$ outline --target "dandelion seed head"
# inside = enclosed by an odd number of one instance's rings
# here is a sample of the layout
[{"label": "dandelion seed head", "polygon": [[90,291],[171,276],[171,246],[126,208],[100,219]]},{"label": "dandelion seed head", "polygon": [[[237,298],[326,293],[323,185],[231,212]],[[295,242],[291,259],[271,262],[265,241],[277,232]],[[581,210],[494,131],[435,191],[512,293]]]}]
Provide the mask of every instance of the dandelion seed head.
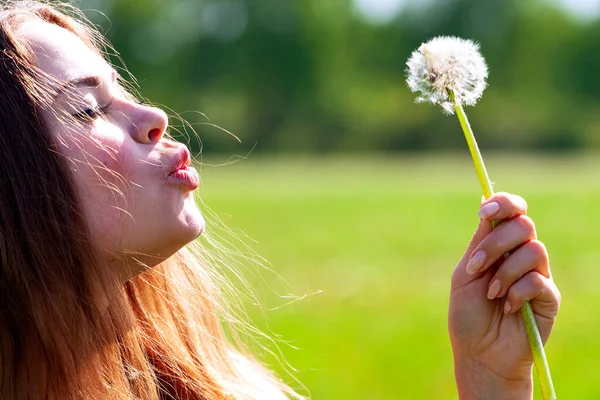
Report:
[{"label": "dandelion seed head", "polygon": [[412,53],[407,63],[407,83],[412,92],[418,93],[417,102],[428,102],[439,105],[449,114],[454,114],[454,105],[450,97],[449,90],[453,93],[455,100],[462,105],[474,106],[481,96],[487,85],[488,69],[485,61],[479,50],[479,45],[472,41],[454,37],[437,37],[422,45]]}]

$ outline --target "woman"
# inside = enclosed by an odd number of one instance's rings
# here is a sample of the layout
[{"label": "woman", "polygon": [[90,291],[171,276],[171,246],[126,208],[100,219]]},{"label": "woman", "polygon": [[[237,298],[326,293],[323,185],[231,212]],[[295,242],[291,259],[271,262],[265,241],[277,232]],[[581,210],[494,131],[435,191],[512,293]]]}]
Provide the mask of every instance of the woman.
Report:
[{"label": "woman", "polygon": [[[216,285],[221,278],[208,267],[207,257],[192,243],[204,230],[204,222],[192,196],[199,177],[191,165],[188,149],[166,137],[167,117],[162,111],[139,103],[126,91],[100,51],[102,39],[70,9],[61,11],[36,2],[24,1],[7,4],[0,15],[0,399],[262,399],[301,398],[237,346],[230,345],[223,327],[232,319]],[[453,275],[449,319],[457,383],[461,399],[490,398],[524,399],[532,397],[531,359],[518,311],[525,300],[532,300],[544,341],[548,338],[559,306],[559,294],[550,276],[547,253],[537,238],[522,198],[501,193],[484,203],[480,210],[481,224]],[[492,232],[491,220],[506,220]],[[496,262],[508,251],[514,252],[502,263]]]}]

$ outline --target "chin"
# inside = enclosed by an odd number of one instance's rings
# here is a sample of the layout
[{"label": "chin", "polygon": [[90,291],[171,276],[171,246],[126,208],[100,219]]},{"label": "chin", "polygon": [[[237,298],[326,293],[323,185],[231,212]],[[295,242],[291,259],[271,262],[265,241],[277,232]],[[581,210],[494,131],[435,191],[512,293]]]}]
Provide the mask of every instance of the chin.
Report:
[{"label": "chin", "polygon": [[205,229],[205,221],[202,215],[198,211],[198,214],[192,218],[186,218],[186,229],[189,233],[190,238],[189,241],[193,241],[194,240],[201,236]]},{"label": "chin", "polygon": [[191,195],[186,197],[177,214],[162,220],[162,224],[157,225],[153,239],[148,244],[145,253],[150,254],[159,254],[163,260],[171,256],[185,246],[199,237],[205,231],[205,221],[203,216],[194,201],[194,197]]},{"label": "chin", "polygon": [[196,239],[205,231],[205,221],[203,216],[195,203],[193,196],[189,196],[185,201],[185,203],[180,212],[177,218],[177,225],[170,236],[177,241],[181,248],[182,247]]},{"label": "chin", "polygon": [[135,269],[134,275],[144,271],[157,265],[172,256],[184,247],[195,240],[204,232],[205,226],[204,218],[196,208],[194,212],[182,213],[179,217],[176,225],[163,230],[152,248],[142,253],[152,254],[156,256],[144,257],[137,256],[137,260],[141,261],[146,267],[142,269]]}]

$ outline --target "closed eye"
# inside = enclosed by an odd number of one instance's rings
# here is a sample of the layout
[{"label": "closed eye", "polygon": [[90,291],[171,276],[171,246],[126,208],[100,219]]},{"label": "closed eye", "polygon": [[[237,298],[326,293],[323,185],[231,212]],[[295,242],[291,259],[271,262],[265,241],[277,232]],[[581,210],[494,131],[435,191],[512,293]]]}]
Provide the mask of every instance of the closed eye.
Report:
[{"label": "closed eye", "polygon": [[88,107],[81,111],[73,114],[72,115],[74,118],[83,121],[90,121],[95,120],[100,117],[106,115],[109,111],[112,104],[112,101],[105,106],[101,107],[98,106],[94,107]]}]

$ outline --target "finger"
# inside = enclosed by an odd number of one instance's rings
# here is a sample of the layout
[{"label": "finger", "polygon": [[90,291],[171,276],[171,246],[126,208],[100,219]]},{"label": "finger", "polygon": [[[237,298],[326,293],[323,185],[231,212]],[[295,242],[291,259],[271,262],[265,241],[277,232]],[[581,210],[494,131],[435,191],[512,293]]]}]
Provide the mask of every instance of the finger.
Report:
[{"label": "finger", "polygon": [[509,290],[505,302],[505,313],[515,313],[519,311],[526,301],[531,301],[532,308],[535,314],[542,338],[544,342],[548,337],[555,318],[558,312],[561,298],[560,293],[552,280],[535,271],[531,271],[513,285]]},{"label": "finger", "polygon": [[535,271],[547,278],[551,277],[547,250],[543,243],[537,240],[531,240],[520,247],[509,256],[500,266],[491,280],[488,289],[487,298],[492,299],[505,296],[511,286],[530,271]]},{"label": "finger", "polygon": [[463,256],[452,273],[452,288],[460,287],[473,280],[473,276],[467,273],[466,267],[470,259],[470,256],[474,250],[488,234],[493,230],[490,222],[486,220],[482,220],[475,232]]},{"label": "finger", "polygon": [[535,229],[535,225],[531,219],[525,215],[521,215],[504,222],[487,235],[472,252],[468,263],[466,269],[468,273],[473,274],[484,271],[506,253],[511,251],[518,247],[524,243],[537,238]]},{"label": "finger", "polygon": [[478,214],[481,219],[496,220],[500,220],[509,219],[521,215],[527,215],[527,202],[521,197],[516,195],[503,192],[500,192],[495,194],[481,204]]}]

